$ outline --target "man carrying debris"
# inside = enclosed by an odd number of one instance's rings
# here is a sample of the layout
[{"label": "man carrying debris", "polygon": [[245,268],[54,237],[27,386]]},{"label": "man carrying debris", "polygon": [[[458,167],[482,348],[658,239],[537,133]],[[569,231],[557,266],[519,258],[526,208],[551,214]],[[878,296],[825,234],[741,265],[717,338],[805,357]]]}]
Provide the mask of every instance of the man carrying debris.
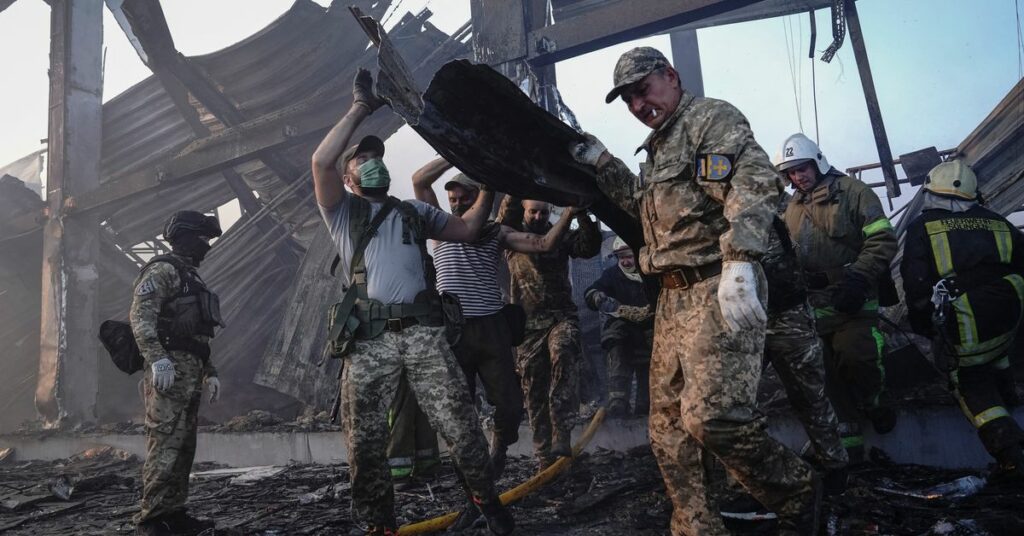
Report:
[{"label": "man carrying debris", "polygon": [[[579,228],[570,232],[554,250],[536,253],[508,250],[507,257],[511,277],[510,286],[511,303],[521,305],[526,313],[526,330],[523,342],[517,348],[516,364],[521,380],[533,438],[534,452],[542,468],[550,465],[560,457],[571,456],[571,432],[579,405],[578,382],[582,351],[576,305],[573,301],[569,272],[569,258],[589,258],[599,253],[601,240],[598,223],[590,219],[584,211],[577,213],[572,209],[565,209],[575,214]],[[552,229],[550,203],[534,200],[521,200],[508,196],[503,200],[498,219],[503,225],[535,234],[546,234]]]},{"label": "man carrying debris", "polygon": [[925,182],[923,212],[908,226],[901,269],[910,324],[915,332],[932,338],[935,363],[946,370],[961,408],[974,426],[984,447],[998,462],[991,480],[1024,481],[1024,434],[1009,409],[1019,404],[1009,358],[1021,323],[1024,306],[1024,235],[1004,218],[980,205],[976,175],[963,161],[955,160],[938,165],[930,171]]},{"label": "man carrying debris", "polygon": [[187,534],[196,533],[214,526],[212,522],[191,517],[186,512],[190,473],[196,447],[199,404],[204,383],[210,391],[210,402],[216,401],[222,392],[216,369],[210,359],[209,339],[214,336],[215,328],[222,325],[217,296],[208,290],[196,270],[211,247],[208,241],[222,234],[217,218],[192,211],[179,211],[172,215],[164,229],[164,239],[171,244],[172,254],[156,256],[149,261],[136,281],[129,317],[134,336],[144,361],[144,392],[146,415],[147,456],[143,466],[143,486],[140,511],[135,520],[139,535]]},{"label": "man carrying debris", "polygon": [[[608,414],[612,417],[623,417],[630,414],[647,415],[649,408],[648,374],[653,336],[653,315],[640,274],[637,269],[632,249],[619,237],[615,237],[612,247],[617,263],[603,272],[600,278],[585,291],[585,301],[592,310],[598,311],[605,317],[601,332],[601,345],[607,356],[608,386]],[[630,411],[631,388],[635,377],[636,383],[634,410]]]},{"label": "man carrying debris", "polygon": [[639,46],[620,56],[614,71],[614,87],[605,100],[609,103],[619,95],[636,118],[653,130],[643,146],[648,155],[639,178],[621,161],[611,156],[600,141],[590,135],[570,149],[576,161],[596,167],[598,185],[610,199],[642,223],[645,241],[638,260],[642,272],[660,277],[663,287],[657,304],[651,371],[650,436],[674,508],[671,527],[673,535],[728,535],[706,484],[705,450],[717,457],[730,473],[753,496],[778,514],[781,535],[816,533],[821,484],[808,464],[768,435],[766,419],[755,406],[765,338],[765,278],[758,261],[765,251],[779,190],[778,177],[742,114],[727,102],[691,96],[682,89],[678,73],[657,49]]},{"label": "man carrying debris", "polygon": [[334,321],[345,324],[343,347],[350,344],[341,381],[340,400],[349,458],[355,518],[369,524],[368,534],[395,534],[394,495],[385,454],[388,438],[385,414],[403,370],[418,402],[447,443],[470,496],[495,534],[510,534],[514,529],[514,521],[497,496],[486,442],[463,377],[446,338],[441,301],[431,286],[425,240],[475,241],[488,213],[481,199],[459,219],[419,201],[400,201],[387,195],[391,179],[382,159],[385,147],[379,137],[367,136],[346,150],[354,132],[366,117],[385,103],[373,93],[370,72],[360,68],[354,82],[352,106],[321,142],[311,158],[315,193],[322,214],[339,251],[348,290],[358,296],[350,310]]},{"label": "man carrying debris", "polygon": [[[523,395],[515,369],[513,331],[522,329],[512,325],[518,321],[503,301],[498,281],[498,264],[503,250],[528,254],[553,251],[561,244],[574,214],[573,210],[566,210],[558,222],[543,235],[518,231],[508,226],[495,223],[486,226],[479,239],[471,243],[435,241],[434,255],[439,291],[451,293],[459,298],[465,319],[460,340],[453,349],[468,383],[471,397],[475,399],[476,377],[480,377],[488,402],[495,407],[494,432],[491,442],[491,457],[497,479],[504,470],[507,447],[516,442],[523,411]],[[462,218],[480,197],[484,207],[492,207],[494,193],[460,173],[444,184],[452,214]],[[413,175],[413,189],[417,199],[440,209],[432,184],[452,165],[440,158],[427,164]]]},{"label": "man carrying debris", "polygon": [[[825,493],[832,495],[841,494],[846,488],[849,458],[840,438],[837,416],[827,395],[822,343],[815,328],[813,311],[808,301],[808,291],[796,248],[782,219],[777,215],[773,220],[767,249],[761,260],[768,286],[767,323],[765,350],[765,361],[772,364],[786,392],[787,398],[795,415],[803,426],[813,452],[813,463],[823,474]],[[783,212],[788,204],[788,194],[781,192],[777,213]]]},{"label": "man carrying debris", "polygon": [[818,146],[802,134],[794,134],[785,141],[776,158],[776,167],[793,183],[796,191],[785,212],[784,219],[797,248],[809,291],[809,301],[814,310],[818,332],[822,339],[828,392],[839,418],[843,443],[855,459],[863,455],[863,441],[859,423],[861,414],[868,418],[877,432],[886,433],[895,426],[896,413],[880,400],[884,389],[883,337],[878,328],[879,291],[891,287],[890,264],[897,250],[896,236],[876,194],[861,182],[843,174],[830,165]]}]

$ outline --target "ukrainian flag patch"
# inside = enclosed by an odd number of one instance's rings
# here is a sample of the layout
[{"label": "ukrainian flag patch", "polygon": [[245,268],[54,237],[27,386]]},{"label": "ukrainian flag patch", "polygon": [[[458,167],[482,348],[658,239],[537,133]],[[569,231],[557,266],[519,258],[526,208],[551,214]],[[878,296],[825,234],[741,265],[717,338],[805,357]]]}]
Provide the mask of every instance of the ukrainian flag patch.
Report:
[{"label": "ukrainian flag patch", "polygon": [[698,179],[705,181],[720,182],[730,180],[733,174],[733,161],[734,155],[728,154],[716,154],[707,153],[698,155],[695,163],[696,175]]}]

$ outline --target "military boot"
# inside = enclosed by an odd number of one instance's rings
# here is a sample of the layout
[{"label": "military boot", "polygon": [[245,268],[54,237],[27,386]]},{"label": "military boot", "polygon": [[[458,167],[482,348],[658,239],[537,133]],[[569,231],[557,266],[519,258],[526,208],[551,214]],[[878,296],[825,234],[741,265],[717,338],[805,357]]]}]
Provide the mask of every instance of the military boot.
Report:
[{"label": "military boot", "polygon": [[515,522],[513,517],[506,507],[502,505],[499,497],[495,496],[485,500],[475,496],[473,496],[472,501],[477,510],[482,514],[486,522],[488,529],[494,534],[501,536],[511,534],[515,528]]},{"label": "military boot", "polygon": [[846,491],[848,484],[849,471],[847,466],[841,466],[830,468],[825,470],[823,475],[824,493],[829,496],[837,496],[842,494]]},{"label": "military boot", "polygon": [[560,457],[572,457],[571,436],[571,429],[569,430],[563,430],[555,431],[552,440],[552,445],[550,451],[550,457],[556,459]]},{"label": "military boot", "polygon": [[991,473],[989,477],[989,481],[994,484],[1000,485],[1004,484],[1017,485],[1024,484],[1024,452],[1019,445],[1002,450],[996,455],[997,465]]},{"label": "military boot", "polygon": [[140,522],[136,527],[136,534],[139,536],[169,536],[176,533],[172,528],[167,516],[159,516]]},{"label": "military boot", "polygon": [[398,532],[397,528],[392,527],[388,526],[374,526],[372,525],[367,528],[366,536],[397,536]]},{"label": "military boot", "polygon": [[628,403],[623,399],[614,399],[609,402],[607,409],[607,415],[611,418],[622,418],[627,416],[629,412]]},{"label": "military boot", "polygon": [[824,487],[821,477],[816,472],[812,474],[811,489],[802,499],[797,513],[792,515],[780,515],[778,520],[779,536],[816,536],[822,533],[821,515]]},{"label": "military boot", "polygon": [[182,510],[167,516],[169,524],[175,533],[182,534],[197,534],[209,529],[215,528],[215,522],[211,520],[193,517],[187,514],[186,510]]},{"label": "military boot", "polygon": [[866,410],[866,415],[871,423],[876,433],[881,434],[886,434],[890,432],[895,428],[897,421],[897,413],[893,408],[887,405],[880,405]]}]

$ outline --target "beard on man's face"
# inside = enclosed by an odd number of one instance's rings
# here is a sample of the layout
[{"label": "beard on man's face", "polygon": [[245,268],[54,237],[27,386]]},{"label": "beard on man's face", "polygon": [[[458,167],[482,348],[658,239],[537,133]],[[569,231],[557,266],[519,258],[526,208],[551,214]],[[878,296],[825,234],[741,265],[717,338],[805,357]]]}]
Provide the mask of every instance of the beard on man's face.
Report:
[{"label": "beard on man's face", "polygon": [[524,221],[524,229],[530,232],[541,234],[547,231],[548,222],[543,220],[531,220],[527,221]]},{"label": "beard on man's face", "polygon": [[460,217],[466,213],[473,206],[470,204],[450,204],[451,213],[456,216]]}]

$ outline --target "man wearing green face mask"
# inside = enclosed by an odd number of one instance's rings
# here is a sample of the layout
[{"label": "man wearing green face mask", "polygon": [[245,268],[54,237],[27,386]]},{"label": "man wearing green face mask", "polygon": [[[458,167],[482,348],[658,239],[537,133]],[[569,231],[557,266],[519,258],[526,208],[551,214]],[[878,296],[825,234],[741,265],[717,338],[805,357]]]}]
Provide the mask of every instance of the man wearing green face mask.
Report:
[{"label": "man wearing green face mask", "polygon": [[358,520],[369,525],[368,534],[395,534],[394,496],[386,455],[388,436],[386,413],[403,373],[420,406],[447,443],[470,497],[494,534],[510,534],[516,523],[498,499],[486,441],[468,393],[466,382],[446,338],[444,326],[436,321],[433,283],[428,274],[425,239],[464,242],[476,240],[491,208],[479,199],[460,219],[420,201],[399,201],[387,195],[391,179],[382,161],[386,148],[377,136],[367,136],[346,150],[356,129],[368,115],[385,103],[373,93],[371,73],[360,68],[353,87],[353,105],[326,136],[312,156],[312,171],[317,202],[342,261],[340,273],[348,292],[358,292],[351,318],[358,326],[345,360],[340,390],[341,411],[349,458],[354,513]]}]

